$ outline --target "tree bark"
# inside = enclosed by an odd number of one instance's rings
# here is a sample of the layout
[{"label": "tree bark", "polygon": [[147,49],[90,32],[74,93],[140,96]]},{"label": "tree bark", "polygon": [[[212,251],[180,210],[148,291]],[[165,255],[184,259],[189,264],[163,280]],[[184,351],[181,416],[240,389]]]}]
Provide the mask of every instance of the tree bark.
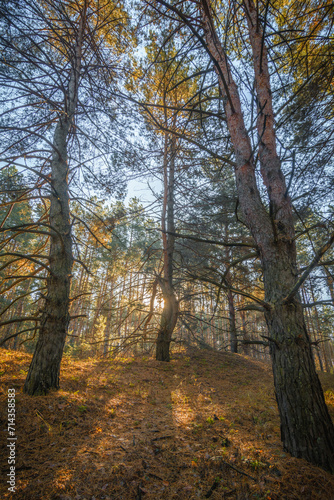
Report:
[{"label": "tree bark", "polygon": [[[168,146],[169,136],[166,132],[165,137],[164,162],[164,200],[162,214],[162,229],[164,276],[158,280],[163,294],[164,303],[156,346],[156,360],[170,362],[170,345],[173,332],[177,322],[179,309],[173,286],[173,260],[175,241],[174,232],[175,234],[174,219],[174,186],[176,143],[176,138],[173,136],[170,141],[171,145],[170,157],[168,160]],[[166,222],[166,214],[167,216],[167,225]]]},{"label": "tree bark", "polygon": [[325,402],[320,382],[316,373],[309,339],[304,322],[301,305],[296,302],[288,306],[277,307],[266,316],[270,326],[270,334],[275,341],[271,343],[271,351],[276,395],[281,421],[281,436],[285,450],[289,452],[296,457],[305,459],[334,473],[334,444],[332,423]]},{"label": "tree bark", "polygon": [[67,179],[68,175],[67,154],[67,146],[68,124],[61,119],[56,128],[54,140],[54,151],[51,166],[52,171],[51,186],[50,224],[52,229],[50,248],[50,274],[47,280],[47,294],[41,320],[38,339],[33,358],[23,390],[30,395],[46,394],[50,388],[59,389],[59,374],[62,355],[70,319],[69,315],[71,274],[73,262],[68,190]]},{"label": "tree bark", "polygon": [[[255,176],[255,164],[249,136],[244,123],[238,89],[230,69],[227,56],[216,33],[209,0],[201,0],[203,25],[207,46],[215,64],[221,91],[224,97],[227,122],[234,149],[236,161],[235,173],[239,200],[244,220],[251,232],[257,246],[261,260],[267,308],[265,314],[270,340],[270,352],[272,360],[276,395],[281,421],[281,433],[284,449],[296,457],[301,457],[334,473],[334,428],[326,406],[321,386],[315,368],[310,341],[305,325],[299,293],[290,294],[297,280],[296,250],[294,240],[294,227],[291,204],[277,153],[267,54],[262,26],[252,0],[244,0],[243,5],[248,25],[248,30],[252,49],[258,109],[257,124],[259,139],[259,155],[262,179],[267,191],[270,204],[269,214],[262,203]],[[284,300],[289,296],[289,301]]]},{"label": "tree bark", "polygon": [[60,366],[70,319],[69,311],[70,303],[70,287],[73,262],[68,183],[68,156],[67,147],[69,135],[74,119],[78,96],[78,90],[81,61],[82,42],[85,28],[87,4],[85,0],[82,12],[78,34],[67,91],[64,97],[64,111],[60,116],[55,130],[51,163],[51,178],[50,211],[49,221],[52,228],[50,243],[50,271],[47,281],[47,292],[44,309],[42,312],[38,339],[33,357],[24,386],[24,391],[30,395],[46,394],[50,389],[59,389],[59,382]]},{"label": "tree bark", "polygon": [[162,281],[159,282],[162,289],[164,300],[164,305],[157,339],[156,350],[156,359],[160,361],[170,362],[170,345],[172,337],[172,334],[176,325],[178,317],[178,302],[176,299],[174,291],[170,286]]}]

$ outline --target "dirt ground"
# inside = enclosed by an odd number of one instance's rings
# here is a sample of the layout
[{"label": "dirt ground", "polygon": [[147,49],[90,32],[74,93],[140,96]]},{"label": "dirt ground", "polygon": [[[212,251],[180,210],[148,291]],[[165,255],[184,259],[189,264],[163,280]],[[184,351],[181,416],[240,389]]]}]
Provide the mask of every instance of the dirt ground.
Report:
[{"label": "dirt ground", "polygon": [[[279,434],[279,422],[270,365],[239,355],[196,350],[175,354],[171,363],[161,363],[149,358],[125,358],[114,360],[91,359],[83,361],[65,357],[62,364],[61,389],[45,397],[29,397],[21,391],[31,359],[30,355],[0,349],[1,399],[1,499],[30,500],[132,500],[195,499],[334,500],[334,476],[302,460],[293,458],[282,450]],[[16,493],[9,493],[6,478],[8,473],[7,424],[7,388],[16,389]],[[320,374],[327,403],[334,418],[334,374]]]}]

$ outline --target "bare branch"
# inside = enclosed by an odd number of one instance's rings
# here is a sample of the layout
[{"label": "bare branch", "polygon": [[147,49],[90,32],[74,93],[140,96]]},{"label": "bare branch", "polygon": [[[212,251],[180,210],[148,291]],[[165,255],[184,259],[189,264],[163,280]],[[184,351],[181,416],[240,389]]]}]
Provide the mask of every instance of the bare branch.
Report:
[{"label": "bare branch", "polygon": [[305,270],[300,278],[296,283],[290,292],[283,301],[285,303],[291,302],[297,293],[299,289],[319,262],[321,258],[330,248],[334,241],[334,231],[329,240],[319,249],[311,263]]}]

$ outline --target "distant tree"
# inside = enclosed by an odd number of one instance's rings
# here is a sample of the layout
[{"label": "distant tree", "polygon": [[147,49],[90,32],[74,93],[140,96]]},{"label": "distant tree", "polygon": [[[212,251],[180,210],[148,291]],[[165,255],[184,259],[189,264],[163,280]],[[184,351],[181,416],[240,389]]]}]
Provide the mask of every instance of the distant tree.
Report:
[{"label": "distant tree", "polygon": [[[26,335],[32,332],[36,332],[38,322],[30,308],[34,297],[38,297],[38,293],[42,291],[43,287],[34,276],[43,269],[45,265],[39,255],[44,247],[44,242],[40,235],[26,232],[20,230],[25,224],[29,224],[38,210],[37,206],[33,207],[29,197],[29,188],[25,183],[24,176],[13,166],[3,168],[0,172],[0,231],[1,235],[0,244],[0,276],[1,280],[0,293],[0,324],[1,338],[0,345],[12,345],[15,350],[17,343],[17,332]],[[18,228],[10,231],[7,227]]]},{"label": "distant tree", "polygon": [[148,68],[146,78],[141,81],[142,87],[141,92],[149,104],[148,108],[143,104],[145,121],[148,127],[153,133],[153,141],[159,144],[160,153],[159,160],[162,164],[158,170],[162,171],[162,179],[163,189],[161,215],[162,265],[156,277],[156,282],[161,288],[163,299],[163,308],[157,335],[156,350],[156,360],[169,362],[170,358],[170,348],[173,332],[177,324],[179,313],[179,302],[176,294],[174,273],[175,263],[175,210],[176,182],[179,164],[179,152],[181,147],[181,140],[176,137],[175,132],[182,131],[187,115],[182,109],[186,104],[196,84],[190,84],[187,78],[188,67],[186,61],[181,65],[177,63],[175,56],[182,41],[176,37],[163,44],[167,34],[173,30],[173,25],[166,20],[159,34],[151,32],[146,48]]}]

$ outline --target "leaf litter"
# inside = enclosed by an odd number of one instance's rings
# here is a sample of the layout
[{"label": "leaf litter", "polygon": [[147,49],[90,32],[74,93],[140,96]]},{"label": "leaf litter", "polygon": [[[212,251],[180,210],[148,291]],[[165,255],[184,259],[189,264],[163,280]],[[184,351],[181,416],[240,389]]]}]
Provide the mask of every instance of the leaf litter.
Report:
[{"label": "leaf litter", "polygon": [[[280,427],[270,365],[241,355],[193,349],[174,353],[171,363],[162,363],[147,357],[80,360],[64,356],[61,373],[61,389],[43,397],[30,397],[21,392],[31,359],[31,355],[1,349],[1,428],[2,450],[6,449],[7,404],[7,388],[16,388],[16,433],[17,437],[16,492],[11,495],[3,478],[8,474],[7,453],[1,453],[1,499],[30,500],[172,500],[176,499],[287,500],[334,500],[334,476],[284,452],[280,440]],[[334,417],[334,374],[320,374],[330,414]]]}]

